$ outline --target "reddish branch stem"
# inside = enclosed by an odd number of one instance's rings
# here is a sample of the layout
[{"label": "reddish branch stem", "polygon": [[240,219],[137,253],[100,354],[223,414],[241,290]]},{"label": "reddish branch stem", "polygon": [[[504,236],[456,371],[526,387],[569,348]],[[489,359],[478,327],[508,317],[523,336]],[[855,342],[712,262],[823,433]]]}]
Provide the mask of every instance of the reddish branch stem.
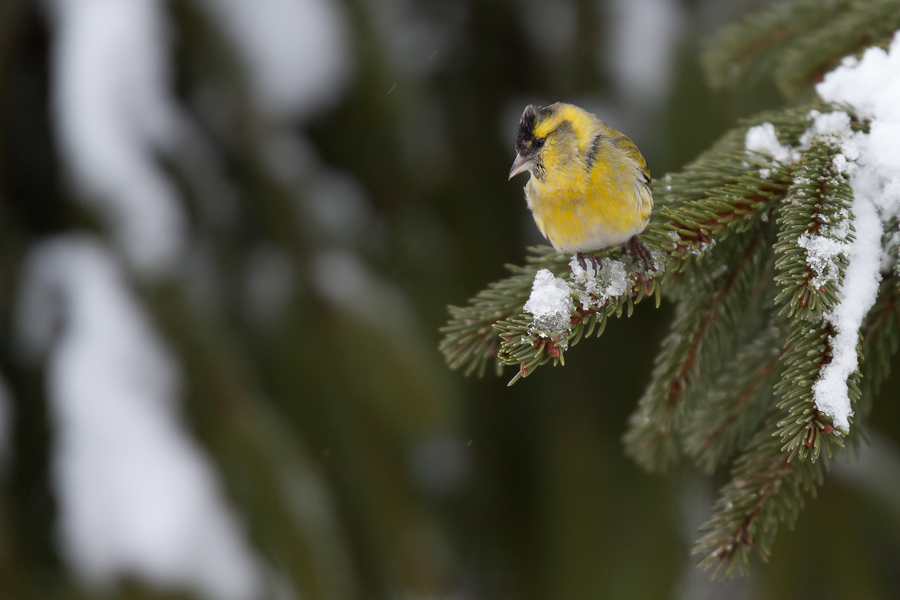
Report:
[{"label": "reddish branch stem", "polygon": [[715,295],[710,306],[704,314],[699,325],[692,338],[691,344],[681,368],[673,380],[663,408],[668,412],[672,409],[685,386],[688,374],[695,360],[707,329],[715,319],[719,306],[729,295],[740,273],[746,265],[759,243],[758,238],[754,238],[745,251],[738,265],[732,271],[722,291]]}]

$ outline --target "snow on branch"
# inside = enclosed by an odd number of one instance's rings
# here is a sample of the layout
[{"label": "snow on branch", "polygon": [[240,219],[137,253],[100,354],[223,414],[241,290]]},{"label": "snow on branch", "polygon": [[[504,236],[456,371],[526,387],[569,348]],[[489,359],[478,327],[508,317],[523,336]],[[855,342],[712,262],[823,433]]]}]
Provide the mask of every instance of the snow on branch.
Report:
[{"label": "snow on branch", "polygon": [[812,114],[814,123],[809,133],[813,137],[829,136],[839,142],[843,152],[835,160],[836,166],[850,173],[850,184],[854,194],[852,209],[856,234],[848,249],[849,261],[839,293],[840,303],[825,317],[836,332],[831,342],[833,357],[813,387],[816,406],[834,419],[835,426],[847,430],[852,413],[846,381],[858,367],[859,333],[866,315],[875,302],[881,277],[882,251],[881,241],[885,222],[900,213],[900,115],[900,32],[887,50],[872,47],[858,60],[849,56],[816,87],[822,100],[849,106],[861,117],[869,121],[868,131],[851,131],[846,113]]}]

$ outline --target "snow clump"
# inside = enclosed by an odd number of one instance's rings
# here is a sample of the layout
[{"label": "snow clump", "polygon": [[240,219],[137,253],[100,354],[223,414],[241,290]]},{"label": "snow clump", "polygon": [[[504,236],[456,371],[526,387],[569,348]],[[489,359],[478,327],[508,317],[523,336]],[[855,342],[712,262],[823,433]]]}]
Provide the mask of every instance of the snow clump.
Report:
[{"label": "snow clump", "polygon": [[617,297],[624,294],[628,287],[629,277],[623,262],[607,258],[602,258],[599,273],[591,262],[587,260],[587,269],[583,268],[575,256],[569,263],[572,274],[572,280],[577,286],[575,290],[578,295],[584,309],[602,306],[607,299]]},{"label": "snow clump", "polygon": [[547,269],[541,269],[535,275],[531,294],[523,309],[534,316],[533,327],[547,332],[556,333],[565,331],[571,323],[570,315],[574,308],[574,303],[572,299],[572,290],[569,284],[564,279],[554,276],[552,272]]},{"label": "snow clump", "polygon": [[769,156],[777,162],[782,163],[795,163],[799,161],[801,155],[789,145],[782,145],[779,141],[772,123],[766,122],[759,125],[749,128],[746,134],[745,141],[745,147],[748,152]]}]

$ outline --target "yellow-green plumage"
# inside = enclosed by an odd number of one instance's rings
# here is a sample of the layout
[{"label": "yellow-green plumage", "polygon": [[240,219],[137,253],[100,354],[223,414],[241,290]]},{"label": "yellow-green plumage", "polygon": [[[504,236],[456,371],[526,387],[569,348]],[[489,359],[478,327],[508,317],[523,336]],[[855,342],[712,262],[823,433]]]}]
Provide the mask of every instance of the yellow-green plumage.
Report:
[{"label": "yellow-green plumage", "polygon": [[544,108],[529,106],[523,115],[517,141],[517,159],[510,176],[529,168],[531,177],[525,189],[528,205],[541,232],[558,251],[570,253],[587,252],[626,242],[644,230],[649,220],[653,202],[649,186],[650,176],[645,159],[631,140],[590,113],[570,104],[558,103]]}]

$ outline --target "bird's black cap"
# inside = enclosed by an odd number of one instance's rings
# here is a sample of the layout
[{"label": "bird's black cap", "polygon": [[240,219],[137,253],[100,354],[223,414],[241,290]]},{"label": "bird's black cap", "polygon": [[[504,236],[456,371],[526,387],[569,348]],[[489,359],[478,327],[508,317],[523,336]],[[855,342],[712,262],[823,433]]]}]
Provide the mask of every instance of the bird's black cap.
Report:
[{"label": "bird's black cap", "polygon": [[517,153],[525,153],[531,151],[531,144],[534,138],[534,130],[537,119],[545,117],[552,112],[552,107],[542,107],[534,105],[528,105],[525,109],[520,120],[517,133],[516,146]]}]

